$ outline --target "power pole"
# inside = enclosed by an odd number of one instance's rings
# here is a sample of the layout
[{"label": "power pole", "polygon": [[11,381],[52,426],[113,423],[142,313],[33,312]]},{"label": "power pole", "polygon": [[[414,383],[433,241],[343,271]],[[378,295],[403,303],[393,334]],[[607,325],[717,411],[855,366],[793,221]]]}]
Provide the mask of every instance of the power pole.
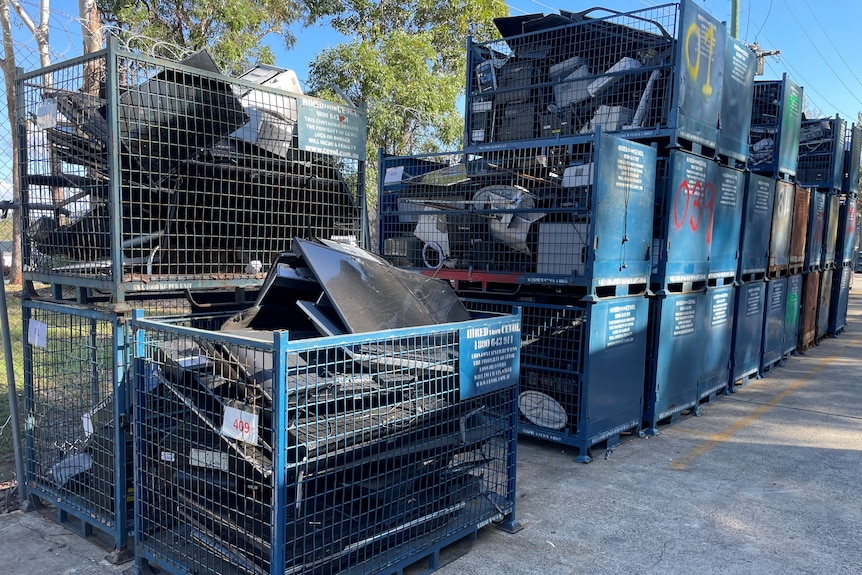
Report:
[{"label": "power pole", "polygon": [[733,38],[738,39],[739,37],[739,22],[740,0],[731,0],[731,12],[730,33]]}]

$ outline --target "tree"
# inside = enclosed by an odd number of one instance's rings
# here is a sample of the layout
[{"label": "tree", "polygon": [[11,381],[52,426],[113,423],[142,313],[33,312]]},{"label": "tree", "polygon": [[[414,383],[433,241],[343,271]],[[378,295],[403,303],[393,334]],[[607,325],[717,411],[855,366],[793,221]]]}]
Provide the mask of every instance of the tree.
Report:
[{"label": "tree", "polygon": [[[3,71],[6,88],[6,100],[12,152],[12,167],[13,201],[20,202],[21,198],[19,175],[18,145],[20,136],[17,130],[16,103],[16,87],[15,83],[16,67],[11,21],[10,8],[14,10],[21,22],[31,33],[36,41],[40,64],[43,68],[51,63],[49,39],[49,28],[50,4],[49,0],[40,0],[38,12],[38,23],[26,11],[21,3],[16,0],[0,0],[0,27],[2,31],[4,51],[0,65]],[[21,226],[20,215],[16,213],[13,218],[13,245],[10,284],[21,284]],[[55,203],[63,202],[62,189],[52,189]]]},{"label": "tree", "polygon": [[457,107],[458,96],[463,94],[466,70],[466,37],[471,34],[477,42],[497,36],[492,18],[509,14],[506,5],[498,0],[321,0],[310,2],[310,23],[328,25],[346,37],[346,43],[322,51],[311,63],[309,82],[312,91],[322,97],[334,98],[334,88],[339,88],[355,103],[365,103],[368,113],[368,153],[370,173],[375,171],[376,150],[381,147],[386,153],[402,155],[450,149],[461,144],[463,137],[463,118]]},{"label": "tree", "polygon": [[275,59],[271,50],[262,44],[262,39],[269,34],[282,35],[286,49],[296,41],[288,26],[302,18],[305,13],[304,4],[299,0],[199,0],[191,2],[181,2],[166,0],[96,0],[104,22],[114,28],[114,33],[132,49],[159,57],[176,58],[176,47],[191,52],[206,48],[227,73],[238,73],[257,63],[273,63]]}]

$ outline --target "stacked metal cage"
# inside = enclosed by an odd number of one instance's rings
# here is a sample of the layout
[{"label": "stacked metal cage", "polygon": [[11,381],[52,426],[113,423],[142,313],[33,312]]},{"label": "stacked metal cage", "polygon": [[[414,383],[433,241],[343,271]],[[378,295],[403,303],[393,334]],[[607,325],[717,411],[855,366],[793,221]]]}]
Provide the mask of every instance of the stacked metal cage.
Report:
[{"label": "stacked metal cage", "polygon": [[[126,293],[182,288],[241,287],[258,284],[274,254],[289,247],[292,237],[358,237],[360,224],[360,174],[364,152],[365,119],[359,110],[299,95],[288,71],[258,67],[238,78],[223,76],[205,50],[178,63],[156,60],[121,51],[112,42],[103,51],[18,76],[18,86],[25,280],[77,286],[109,293],[115,301],[124,301]],[[336,134],[328,136],[332,124]]]},{"label": "stacked metal cage", "polygon": [[764,315],[766,307],[766,280],[768,267],[772,220],[775,197],[775,181],[771,178],[748,172],[745,177],[746,190],[743,205],[743,216],[741,229],[738,274],[739,284],[734,317],[732,352],[732,371],[729,390],[760,375]]},{"label": "stacked metal cage", "polygon": [[223,75],[205,50],[176,63],[122,51],[111,40],[104,50],[17,76],[17,98],[25,291],[24,322],[29,332],[25,347],[26,482],[33,497],[56,506],[60,519],[77,518],[85,534],[94,528],[111,538],[120,557],[131,532],[131,474],[128,321],[132,308],[157,316],[248,307],[275,255],[290,246],[293,237],[326,237],[359,243],[362,219],[365,118],[361,110],[301,95],[293,72],[260,65],[237,78]]},{"label": "stacked metal cage", "polygon": [[583,296],[596,297],[644,294],[650,276],[651,215],[655,182],[655,149],[602,133],[590,141],[542,147],[514,146],[499,150],[471,151],[421,156],[381,158],[379,248],[382,255],[399,266],[454,281],[458,289],[499,289],[510,292],[510,285],[564,285]]},{"label": "stacked metal cage", "polygon": [[754,84],[749,142],[749,157],[748,166],[753,172],[782,179],[789,179],[795,177],[797,172],[800,129],[802,119],[803,91],[786,73],[781,80],[756,80]]},{"label": "stacked metal cage", "polygon": [[[576,446],[579,460],[589,461],[593,445],[615,446],[621,433],[639,430],[645,345],[646,295],[649,281],[655,177],[655,149],[602,132],[587,141],[561,141],[550,147],[527,142],[498,149],[468,150],[452,154],[380,158],[379,252],[395,265],[426,275],[450,280],[470,310],[508,312],[515,306],[524,306],[525,331],[530,333],[522,355],[520,432]],[[630,368],[601,392],[593,382],[605,376],[607,357]]]},{"label": "stacked metal cage", "polygon": [[826,335],[835,336],[843,332],[846,326],[849,291],[852,285],[857,258],[859,238],[859,204],[860,164],[862,164],[862,126],[854,124],[848,129],[845,141],[844,174],[839,202],[839,221],[836,242],[836,253],[829,316]]},{"label": "stacked metal cage", "polygon": [[581,12],[560,11],[556,14],[528,14],[495,20],[502,39],[493,42],[468,44],[466,133],[468,146],[499,145],[514,141],[587,137],[598,129],[618,133],[632,139],[649,138],[715,152],[718,136],[718,120],[721,110],[726,36],[724,26],[690,0],[624,13],[595,7]]},{"label": "stacked metal cage", "polygon": [[447,546],[472,540],[482,526],[495,522],[514,527],[516,412],[520,321],[517,316],[489,317],[450,324],[289,341],[286,330],[204,330],[191,327],[187,318],[152,321],[137,315],[132,323],[135,334],[134,360],[136,505],[135,540],[139,567],[152,567],[172,573],[252,574],[315,573],[401,573],[408,567],[438,567]]}]

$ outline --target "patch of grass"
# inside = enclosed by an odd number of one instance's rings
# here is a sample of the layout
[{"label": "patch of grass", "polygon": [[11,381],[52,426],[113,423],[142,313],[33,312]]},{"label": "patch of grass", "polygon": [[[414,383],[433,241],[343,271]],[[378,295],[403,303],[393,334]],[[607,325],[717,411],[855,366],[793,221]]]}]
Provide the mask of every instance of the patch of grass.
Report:
[{"label": "patch of grass", "polygon": [[[0,346],[0,374],[0,420],[0,473],[0,483],[13,479],[15,470],[14,454],[9,406],[8,385],[6,374],[6,359]],[[22,392],[23,388],[23,325],[20,298],[14,296],[7,285],[7,303],[10,327],[10,339],[12,347],[12,356],[14,367],[15,381],[18,394],[19,414],[23,404]],[[0,341],[2,341],[2,332],[0,332]]]}]

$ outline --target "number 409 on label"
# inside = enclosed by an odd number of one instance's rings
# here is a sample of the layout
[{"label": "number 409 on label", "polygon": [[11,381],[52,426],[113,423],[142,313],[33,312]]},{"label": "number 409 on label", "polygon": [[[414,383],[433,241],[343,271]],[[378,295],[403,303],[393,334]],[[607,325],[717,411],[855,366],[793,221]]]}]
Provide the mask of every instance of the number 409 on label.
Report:
[{"label": "number 409 on label", "polygon": [[225,406],[221,435],[240,440],[252,444],[257,445],[258,441],[258,415],[228,406]]}]

